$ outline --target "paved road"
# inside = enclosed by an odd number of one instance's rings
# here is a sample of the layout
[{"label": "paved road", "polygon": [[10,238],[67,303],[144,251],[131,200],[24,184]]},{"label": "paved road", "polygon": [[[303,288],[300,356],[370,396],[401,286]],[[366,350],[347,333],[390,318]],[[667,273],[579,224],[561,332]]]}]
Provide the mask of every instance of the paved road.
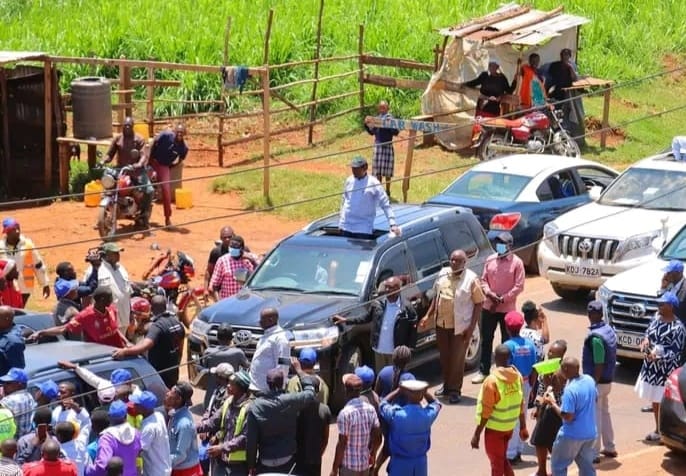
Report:
[{"label": "paved road", "polygon": [[[633,392],[633,386],[639,367],[617,367],[617,381],[613,386],[610,401],[615,431],[617,449],[621,456],[615,460],[604,460],[598,467],[599,473],[647,476],[669,474],[686,474],[686,457],[669,452],[663,447],[644,443],[642,439],[654,426],[652,414],[641,413],[639,409],[643,404]],[[463,402],[459,405],[445,405],[434,427],[432,435],[432,447],[429,454],[429,475],[434,476],[453,476],[457,475],[478,476],[490,474],[488,462],[483,449],[471,450],[469,443],[474,427],[475,401],[479,387],[470,383],[467,376],[463,390]],[[563,338],[568,341],[568,355],[581,356],[582,343],[588,326],[584,303],[568,303],[557,298],[546,281],[538,277],[527,278],[524,299],[530,299],[543,306],[550,320],[551,334],[552,339]],[[438,364],[429,364],[417,370],[418,376],[431,382],[433,391],[439,386]],[[527,447],[523,463],[515,468],[517,475],[529,475],[535,471],[535,459],[533,448]],[[324,459],[323,474],[329,474],[337,433],[332,426],[331,438]],[[574,469],[569,474],[576,474]]]}]

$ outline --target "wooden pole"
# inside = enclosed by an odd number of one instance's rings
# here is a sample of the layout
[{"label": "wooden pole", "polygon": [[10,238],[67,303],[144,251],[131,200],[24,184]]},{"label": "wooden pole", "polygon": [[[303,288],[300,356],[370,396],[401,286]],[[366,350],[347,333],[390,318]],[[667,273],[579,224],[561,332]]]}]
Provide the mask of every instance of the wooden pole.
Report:
[{"label": "wooden pole", "polygon": [[44,146],[45,150],[44,161],[44,184],[46,192],[52,188],[53,154],[53,137],[52,130],[53,126],[52,105],[52,63],[48,60],[44,62]]},{"label": "wooden pole", "polygon": [[271,99],[270,84],[269,59],[269,48],[273,17],[273,10],[269,9],[267,25],[265,35],[263,61],[264,72],[261,77],[263,93],[262,97],[263,109],[263,159],[264,163],[263,174],[263,195],[268,202],[270,195],[270,130],[271,126],[270,121],[270,103]]},{"label": "wooden pole", "polygon": [[358,48],[359,62],[359,99],[361,115],[361,119],[363,120],[365,115],[365,99],[364,76],[364,24],[360,24],[359,27]]},{"label": "wooden pole", "polygon": [[[119,64],[119,83],[122,89],[127,89],[124,87],[125,81],[124,77],[125,77],[126,66],[122,63],[123,64]],[[121,126],[124,122],[125,113],[123,109],[117,109],[117,113],[118,123],[120,124],[120,128],[118,132],[121,132]],[[120,103],[125,101],[122,95],[117,96],[117,101]],[[125,59],[122,55],[120,59]]]},{"label": "wooden pole", "polygon": [[[324,0],[320,0],[316,37],[316,42],[314,70],[314,81],[312,90],[311,101],[316,101],[319,73],[319,64],[321,46],[322,19],[324,7]],[[316,104],[311,104],[309,112],[309,118],[310,122],[313,122],[316,116]],[[313,141],[313,132],[314,126],[310,125],[308,132],[308,145],[312,145]]]},{"label": "wooden pole", "polygon": [[609,132],[609,118],[611,95],[611,91],[608,87],[604,93],[603,112],[601,128],[602,127],[601,133],[601,137],[600,141],[601,149],[605,149],[606,145],[607,136]]},{"label": "wooden pole", "polygon": [[2,107],[1,111],[2,123],[2,140],[3,152],[2,157],[4,161],[4,168],[0,166],[0,169],[3,173],[3,181],[6,191],[10,192],[10,183],[13,177],[12,170],[12,163],[10,141],[8,109],[8,99],[9,97],[7,88],[8,86],[7,82],[6,69],[4,68],[0,68],[0,103]]},{"label": "wooden pole", "polygon": [[[219,106],[220,114],[218,120],[217,148],[218,152],[218,163],[220,167],[224,167],[224,152],[223,141],[224,125],[226,110],[226,98],[225,96],[226,90],[224,82],[222,80],[221,93],[221,103]],[[229,44],[231,24],[232,18],[229,16],[225,27],[223,51],[223,65],[225,68],[228,64],[229,58]]]},{"label": "wooden pole", "polygon": [[[127,105],[132,104],[132,93],[130,92],[132,87],[131,82],[131,68],[127,66],[123,68],[123,77],[121,78],[122,82],[120,85],[121,89],[126,91],[121,98],[121,101]],[[133,117],[133,111],[131,106],[127,106],[125,109],[125,117]]]},{"label": "wooden pole", "polygon": [[147,76],[150,83],[146,88],[147,97],[146,106],[148,133],[149,138],[154,138],[154,74],[154,68],[148,66],[147,71]]},{"label": "wooden pole", "polygon": [[416,130],[409,130],[409,138],[407,146],[407,153],[405,162],[403,182],[402,185],[403,200],[406,204],[408,197],[408,193],[410,186],[410,179],[412,171],[413,153],[414,150],[417,132]]}]

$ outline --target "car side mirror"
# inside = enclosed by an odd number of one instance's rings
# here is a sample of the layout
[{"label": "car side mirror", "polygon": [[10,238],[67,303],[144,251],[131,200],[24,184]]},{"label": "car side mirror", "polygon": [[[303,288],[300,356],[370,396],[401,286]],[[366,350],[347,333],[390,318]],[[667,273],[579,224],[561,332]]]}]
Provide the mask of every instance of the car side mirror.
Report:
[{"label": "car side mirror", "polygon": [[588,192],[589,196],[592,201],[596,201],[599,199],[602,192],[602,187],[595,185],[590,188]]}]

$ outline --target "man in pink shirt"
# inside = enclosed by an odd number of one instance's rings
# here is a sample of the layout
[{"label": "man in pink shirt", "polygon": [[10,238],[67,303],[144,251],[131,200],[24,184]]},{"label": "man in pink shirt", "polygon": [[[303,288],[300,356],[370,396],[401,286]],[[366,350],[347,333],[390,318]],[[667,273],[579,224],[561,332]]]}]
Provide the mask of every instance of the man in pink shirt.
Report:
[{"label": "man in pink shirt", "polygon": [[483,305],[481,317],[481,336],[482,342],[481,351],[480,372],[472,379],[472,383],[480,385],[489,374],[491,365],[493,341],[496,328],[500,326],[501,343],[507,340],[509,336],[505,328],[504,317],[507,312],[516,310],[516,298],[524,290],[525,272],[522,260],[512,252],[513,238],[509,231],[498,234],[494,242],[496,251],[494,255],[489,256],[484,267],[481,282],[485,298]]}]

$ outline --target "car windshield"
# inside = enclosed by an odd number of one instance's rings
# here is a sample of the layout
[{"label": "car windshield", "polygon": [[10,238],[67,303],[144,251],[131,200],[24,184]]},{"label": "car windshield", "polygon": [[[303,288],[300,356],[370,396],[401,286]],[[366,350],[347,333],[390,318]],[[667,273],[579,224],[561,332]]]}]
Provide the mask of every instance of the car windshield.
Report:
[{"label": "car windshield", "polygon": [[469,171],[461,176],[446,189],[443,193],[456,196],[483,199],[489,199],[507,201],[511,201],[515,200],[522,190],[529,182],[532,178],[524,176],[510,174],[478,171]]},{"label": "car windshield", "polygon": [[660,254],[661,258],[668,261],[674,259],[686,261],[686,227],[683,227],[678,233],[665,247]]},{"label": "car windshield", "polygon": [[268,256],[255,272],[248,285],[252,290],[269,289],[291,290],[301,292],[359,295],[370,271],[372,263],[372,251],[347,248],[325,248],[282,244]]},{"label": "car windshield", "polygon": [[671,210],[686,210],[686,169],[683,173],[677,171],[640,168],[631,168],[617,178],[608,188],[599,200],[599,204],[614,206],[633,206],[648,209]]}]

